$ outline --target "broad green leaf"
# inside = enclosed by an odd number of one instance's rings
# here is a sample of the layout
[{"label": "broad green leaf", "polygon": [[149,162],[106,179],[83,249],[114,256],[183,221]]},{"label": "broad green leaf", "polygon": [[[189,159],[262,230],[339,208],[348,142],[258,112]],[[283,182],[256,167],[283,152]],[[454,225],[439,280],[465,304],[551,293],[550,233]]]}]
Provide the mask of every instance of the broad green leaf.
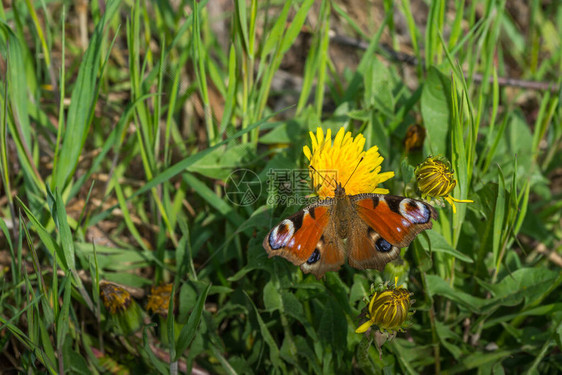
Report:
[{"label": "broad green leaf", "polygon": [[478,313],[490,301],[482,298],[475,297],[467,293],[457,290],[450,286],[447,282],[437,275],[426,275],[427,288],[431,295],[441,295],[461,305],[471,311]]},{"label": "broad green leaf", "polygon": [[289,144],[301,139],[299,136],[304,133],[305,129],[301,124],[294,121],[289,122],[280,123],[276,126],[269,132],[260,137],[260,143],[269,144]]},{"label": "broad green leaf", "polygon": [[320,317],[320,321],[318,329],[318,338],[324,346],[328,345],[332,350],[337,351],[344,350],[347,346],[347,337],[348,325],[346,317],[341,307],[337,304],[333,298],[329,298],[326,302],[325,308]]},{"label": "broad green leaf", "polygon": [[211,178],[225,180],[234,170],[242,168],[253,160],[255,159],[255,153],[251,144],[237,144],[229,144],[215,150],[207,155],[203,158],[192,165],[187,169],[191,172],[196,172]]},{"label": "broad green leaf", "polygon": [[451,106],[450,102],[451,98],[450,89],[451,86],[450,79],[432,66],[428,71],[426,80],[423,87],[421,98],[421,111],[425,128],[427,132],[426,147],[427,153],[436,155],[440,154],[445,156],[449,155],[449,128],[451,120]]},{"label": "broad green leaf", "polygon": [[372,107],[386,118],[390,120],[394,117],[394,111],[395,99],[392,92],[393,84],[390,70],[378,59],[372,59],[366,67],[365,72],[365,83],[364,100],[368,105]]},{"label": "broad green leaf", "polygon": [[497,350],[492,352],[488,353],[477,351],[471,353],[461,358],[458,364],[448,369],[448,373],[452,374],[461,373],[465,373],[469,370],[474,369],[478,369],[484,366],[484,365],[494,363],[503,359],[508,358],[517,352],[517,350]]},{"label": "broad green leaf", "polygon": [[282,309],[283,304],[281,295],[276,287],[272,281],[269,281],[265,286],[263,290],[263,295],[264,305],[267,311],[273,311]]},{"label": "broad green leaf", "polygon": [[9,63],[7,71],[7,77],[8,81],[4,81],[9,83],[8,90],[9,98],[16,121],[19,125],[25,146],[29,148],[31,145],[31,130],[28,111],[28,88],[23,50],[20,41],[9,26],[0,20],[0,28],[3,38],[2,42],[6,43],[7,47],[7,62]]},{"label": "broad green leaf", "polygon": [[554,304],[543,305],[529,309],[523,310],[515,310],[516,312],[498,317],[499,318],[490,319],[486,321],[483,327],[485,329],[492,327],[497,324],[510,321],[513,319],[520,317],[533,316],[539,316],[550,315],[555,312],[559,312],[562,311],[562,303],[552,303]]},{"label": "broad green leaf", "polygon": [[[7,92],[0,95],[7,94],[5,103],[11,103],[11,110],[13,117],[4,118],[0,129],[4,132],[0,137],[3,142],[1,149],[5,152],[6,143],[5,124],[7,122],[10,130],[10,134],[15,144],[18,155],[18,160],[21,165],[26,182],[29,198],[38,193],[44,191],[44,184],[34,163],[30,151],[32,144],[31,136],[34,131],[30,125],[28,108],[32,105],[28,98],[30,86],[27,77],[23,46],[8,24],[0,19],[0,49],[6,49],[7,76],[2,79],[3,83],[7,84]],[[3,177],[0,181],[8,176],[8,171],[2,170]],[[7,164],[7,155],[2,154],[3,162]],[[4,113],[7,106],[1,111]],[[30,201],[32,207],[34,206]]]},{"label": "broad green leaf", "polygon": [[266,310],[272,312],[276,310],[283,310],[283,303],[281,300],[281,295],[272,281],[269,281],[263,289],[263,302]]},{"label": "broad green leaf", "polygon": [[73,348],[74,344],[72,336],[65,336],[64,343],[59,352],[63,354],[65,370],[69,373],[86,373],[86,369],[88,368],[88,364],[84,356]]},{"label": "broad green leaf", "polygon": [[443,323],[437,320],[436,321],[436,331],[439,337],[441,343],[451,354],[456,359],[460,358],[463,354],[463,350],[446,339],[452,339],[457,342],[461,342],[462,339],[450,329]]},{"label": "broad green leaf", "polygon": [[528,299],[529,303],[539,298],[552,287],[558,285],[562,280],[562,274],[542,267],[540,268],[525,268],[517,270],[510,274],[507,274],[501,281],[496,284],[492,284],[479,280],[477,281],[493,294],[496,299],[503,305],[512,306],[519,304],[524,298]]},{"label": "broad green leaf", "polygon": [[429,243],[425,236],[422,235],[417,237],[424,249],[431,249],[432,252],[439,252],[449,254],[462,261],[469,263],[473,263],[473,260],[471,258],[457,250],[448,244],[444,237],[436,230],[430,230],[426,232],[429,239]]}]

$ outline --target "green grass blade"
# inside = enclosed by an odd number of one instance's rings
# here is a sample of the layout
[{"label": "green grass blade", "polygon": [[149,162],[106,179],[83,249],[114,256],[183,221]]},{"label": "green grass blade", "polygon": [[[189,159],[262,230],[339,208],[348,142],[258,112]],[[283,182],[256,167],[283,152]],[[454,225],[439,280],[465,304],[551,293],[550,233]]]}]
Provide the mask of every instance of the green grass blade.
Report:
[{"label": "green grass blade", "polygon": [[190,314],[187,322],[182,329],[179,335],[176,346],[176,355],[173,359],[173,361],[177,361],[180,357],[190,345],[194,338],[202,315],[206,299],[209,292],[211,288],[211,284],[208,284],[207,286],[199,296],[193,310]]},{"label": "green grass blade", "polygon": [[105,13],[93,34],[88,48],[83,58],[74,89],[71,96],[71,103],[69,107],[66,123],[67,127],[63,138],[58,163],[54,168],[53,173],[54,177],[51,183],[51,189],[64,189],[70,180],[73,172],[76,168],[91,124],[91,115],[95,105],[97,78],[100,66],[101,54],[101,46],[103,39],[105,26],[117,11],[120,5],[120,0],[113,0],[107,4]]},{"label": "green grass blade", "polygon": [[23,210],[25,214],[32,224],[41,240],[42,243],[53,257],[54,255],[60,265],[66,272],[69,268],[66,262],[66,257],[62,249],[58,244],[51,236],[51,235],[21,200],[17,196],[16,198],[17,202]]},{"label": "green grass blade", "polygon": [[506,207],[505,182],[503,174],[501,170],[499,170],[498,183],[498,193],[496,199],[493,222],[493,232],[492,251],[494,263],[496,269],[495,274],[497,275],[500,265],[500,248],[501,240],[504,234],[504,227]]}]

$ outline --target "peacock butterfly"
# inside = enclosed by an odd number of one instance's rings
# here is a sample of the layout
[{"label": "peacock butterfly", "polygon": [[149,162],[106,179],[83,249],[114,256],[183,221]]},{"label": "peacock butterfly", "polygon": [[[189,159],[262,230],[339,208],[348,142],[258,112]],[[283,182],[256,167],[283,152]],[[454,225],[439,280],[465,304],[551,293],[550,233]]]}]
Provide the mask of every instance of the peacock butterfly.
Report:
[{"label": "peacock butterfly", "polygon": [[369,193],[354,195],[346,195],[344,188],[339,182],[335,189],[334,198],[327,198],[309,206],[282,221],[269,232],[262,243],[269,256],[281,256],[298,266],[306,273],[312,273],[319,279],[328,271],[337,271],[347,258],[350,265],[358,269],[375,269],[382,271],[387,263],[399,257],[400,249],[409,245],[417,235],[424,230],[432,228],[432,219],[437,219],[438,215],[435,209],[427,203],[417,200],[399,196]]}]

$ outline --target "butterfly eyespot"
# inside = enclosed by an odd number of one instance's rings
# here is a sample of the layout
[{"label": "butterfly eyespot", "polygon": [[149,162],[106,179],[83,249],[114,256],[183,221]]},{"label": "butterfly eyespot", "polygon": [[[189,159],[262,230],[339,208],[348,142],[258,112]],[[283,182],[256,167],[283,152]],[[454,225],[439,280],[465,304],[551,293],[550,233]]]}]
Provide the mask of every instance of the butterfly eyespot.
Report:
[{"label": "butterfly eyespot", "polygon": [[392,248],[393,246],[387,241],[381,237],[375,243],[376,249],[380,252],[388,252],[393,249]]},{"label": "butterfly eyespot", "polygon": [[308,263],[306,264],[312,264],[318,262],[320,259],[320,253],[318,249],[315,249],[314,251],[306,262]]},{"label": "butterfly eyespot", "polygon": [[269,240],[268,241],[271,249],[276,250],[280,249],[286,246],[290,239],[292,238],[295,231],[295,228],[292,221],[288,219],[285,219],[277,226],[273,229],[269,236]]},{"label": "butterfly eyespot", "polygon": [[414,224],[425,224],[431,220],[431,212],[428,207],[424,203],[417,201],[409,199],[403,199],[400,203],[399,209],[399,213],[405,217],[409,221]]}]

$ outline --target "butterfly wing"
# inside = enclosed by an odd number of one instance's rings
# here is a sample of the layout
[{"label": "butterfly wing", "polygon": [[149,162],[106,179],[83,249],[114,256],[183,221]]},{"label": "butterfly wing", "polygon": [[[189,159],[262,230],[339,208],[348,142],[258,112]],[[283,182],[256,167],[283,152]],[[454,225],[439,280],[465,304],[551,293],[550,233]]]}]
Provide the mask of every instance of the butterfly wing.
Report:
[{"label": "butterfly wing", "polygon": [[343,248],[334,233],[330,210],[332,203],[332,199],[328,199],[300,211],[281,222],[270,231],[263,241],[263,246],[270,256],[281,256],[299,266],[306,273],[312,273],[318,278],[322,277],[326,271],[339,269],[345,259]]},{"label": "butterfly wing", "polygon": [[350,265],[359,269],[372,268],[382,271],[386,264],[399,256],[400,248],[408,246],[418,233],[432,227],[431,219],[437,219],[438,215],[434,208],[425,202],[397,196],[373,194],[362,194],[349,197],[357,214],[353,224],[353,233],[350,239],[349,251],[348,255]]},{"label": "butterfly wing", "polygon": [[400,248],[392,245],[381,236],[361,219],[357,217],[353,224],[353,231],[350,237],[349,242],[348,262],[350,266],[359,269],[375,269],[379,271],[383,270],[386,264],[399,257],[400,253]]},{"label": "butterfly wing", "polygon": [[304,273],[313,273],[319,280],[327,271],[337,271],[345,261],[345,252],[342,242],[338,237],[335,232],[333,224],[329,223],[319,240],[314,250],[309,258],[300,267]]},{"label": "butterfly wing", "polygon": [[363,194],[350,197],[359,217],[385,240],[394,246],[402,248],[408,246],[418,233],[432,227],[431,219],[437,219],[438,215],[434,208],[425,202],[408,198],[398,196],[374,194]]}]

